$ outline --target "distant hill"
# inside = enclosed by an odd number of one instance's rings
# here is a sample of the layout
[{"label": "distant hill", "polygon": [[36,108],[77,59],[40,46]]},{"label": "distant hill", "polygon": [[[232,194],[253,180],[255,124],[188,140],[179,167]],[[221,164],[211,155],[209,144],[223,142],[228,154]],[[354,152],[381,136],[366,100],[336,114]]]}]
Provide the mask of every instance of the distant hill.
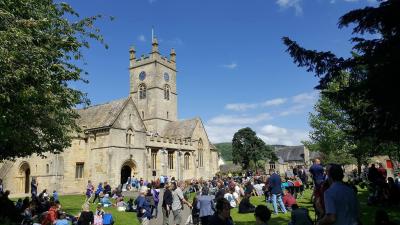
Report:
[{"label": "distant hill", "polygon": [[225,142],[227,143],[222,143],[214,144],[218,150],[218,151],[221,155],[222,159],[225,161],[232,161],[232,146],[231,142]]},{"label": "distant hill", "polygon": [[[224,143],[220,143],[214,144],[217,148],[221,156],[224,161],[232,161],[232,143],[230,142],[226,142]],[[284,145],[271,145],[274,149],[283,147],[287,147]]]}]

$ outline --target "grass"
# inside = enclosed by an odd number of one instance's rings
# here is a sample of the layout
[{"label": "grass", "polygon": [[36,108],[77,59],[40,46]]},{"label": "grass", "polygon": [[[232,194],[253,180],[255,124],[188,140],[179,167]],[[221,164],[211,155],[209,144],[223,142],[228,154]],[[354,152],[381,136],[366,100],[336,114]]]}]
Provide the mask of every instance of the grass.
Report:
[{"label": "grass", "polygon": [[[368,195],[367,189],[360,189],[358,195],[361,207],[362,221],[364,225],[373,225],[375,212],[380,207],[374,206],[369,206],[366,204]],[[84,203],[85,197],[82,195],[68,195],[59,197],[62,204],[63,210],[71,214],[76,215],[80,212],[82,204]],[[114,208],[105,208],[106,212],[112,213],[116,222],[115,225],[138,225],[139,223],[136,217],[136,213],[119,212]],[[251,225],[255,224],[254,216],[252,213],[248,214],[238,214],[237,210],[237,209],[232,209],[231,214],[236,225]],[[309,210],[311,218],[314,218],[314,211],[310,201],[311,191],[307,190],[304,194],[298,201],[299,207],[305,207]],[[284,225],[288,224],[290,217],[290,213],[283,214],[281,212],[278,216],[273,215],[268,224]],[[400,221],[400,216],[399,209],[394,207],[390,208],[384,208],[389,214],[389,218],[396,221]],[[272,204],[264,202],[264,196],[259,197],[252,197],[251,200],[252,204],[257,205],[266,205],[272,210]],[[95,204],[92,204],[90,209],[95,210]]]}]

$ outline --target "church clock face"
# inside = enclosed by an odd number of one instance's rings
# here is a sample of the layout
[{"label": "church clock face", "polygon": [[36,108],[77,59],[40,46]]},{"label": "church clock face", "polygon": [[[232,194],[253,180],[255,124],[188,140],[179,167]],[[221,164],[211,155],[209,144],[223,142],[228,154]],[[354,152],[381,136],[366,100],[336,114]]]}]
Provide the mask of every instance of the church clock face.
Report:
[{"label": "church clock face", "polygon": [[146,74],[143,70],[139,75],[139,79],[142,81],[146,78]]},{"label": "church clock face", "polygon": [[167,83],[168,82],[170,78],[169,79],[169,74],[168,73],[164,73],[164,79]]}]

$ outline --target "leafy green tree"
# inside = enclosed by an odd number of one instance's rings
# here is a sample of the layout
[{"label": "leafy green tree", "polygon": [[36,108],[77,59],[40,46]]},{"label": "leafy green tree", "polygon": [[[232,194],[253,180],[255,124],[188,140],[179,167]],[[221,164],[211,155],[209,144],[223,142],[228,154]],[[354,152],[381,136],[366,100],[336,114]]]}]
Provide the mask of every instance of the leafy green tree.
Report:
[{"label": "leafy green tree", "polygon": [[58,153],[70,145],[72,135],[80,130],[74,121],[78,116],[74,108],[79,104],[87,104],[89,101],[84,93],[71,87],[71,83],[79,81],[88,82],[82,77],[83,71],[73,63],[82,58],[82,48],[89,48],[89,39],[94,39],[103,43],[103,39],[94,23],[100,16],[95,16],[81,19],[77,13],[66,3],[56,3],[51,0],[1,0],[0,5],[0,140],[0,160],[28,156],[34,153],[41,155],[46,152]]},{"label": "leafy green tree", "polygon": [[264,141],[258,137],[257,137],[255,132],[251,128],[247,127],[248,128],[243,128],[236,132],[232,140],[232,151],[233,163],[241,165],[243,169],[247,169],[251,168],[250,164],[256,168],[257,168],[257,162],[261,160],[270,159],[276,157],[271,147],[266,145]]},{"label": "leafy green tree", "polygon": [[349,85],[340,87],[338,91],[329,96],[330,100],[339,105],[351,119],[351,125],[356,128],[352,135],[358,140],[375,141],[375,146],[384,143],[399,145],[400,141],[400,108],[393,98],[398,95],[398,65],[400,65],[400,0],[395,0],[381,1],[378,7],[367,7],[348,12],[339,19],[339,28],[347,27],[354,24],[352,41],[354,54],[348,58],[339,57],[331,52],[322,52],[304,49],[298,44],[287,37],[283,37],[283,42],[287,46],[287,50],[298,66],[305,67],[309,72],[313,72],[321,79],[316,89],[326,90],[331,82],[340,77],[345,70],[349,75]]}]

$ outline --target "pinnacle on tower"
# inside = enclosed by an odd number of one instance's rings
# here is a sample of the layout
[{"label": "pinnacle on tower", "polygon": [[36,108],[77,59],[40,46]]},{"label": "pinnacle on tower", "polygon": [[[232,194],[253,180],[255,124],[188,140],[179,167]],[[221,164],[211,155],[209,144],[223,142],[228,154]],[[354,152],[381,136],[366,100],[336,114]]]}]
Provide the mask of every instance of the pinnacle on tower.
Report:
[{"label": "pinnacle on tower", "polygon": [[174,48],[172,48],[170,54],[170,60],[175,63],[176,61],[176,53]]},{"label": "pinnacle on tower", "polygon": [[135,51],[136,53],[134,46],[131,46],[129,50],[130,58],[130,66],[132,67],[134,65],[135,59]]},{"label": "pinnacle on tower", "polygon": [[158,42],[156,37],[155,36],[152,40],[152,53],[158,53]]}]

